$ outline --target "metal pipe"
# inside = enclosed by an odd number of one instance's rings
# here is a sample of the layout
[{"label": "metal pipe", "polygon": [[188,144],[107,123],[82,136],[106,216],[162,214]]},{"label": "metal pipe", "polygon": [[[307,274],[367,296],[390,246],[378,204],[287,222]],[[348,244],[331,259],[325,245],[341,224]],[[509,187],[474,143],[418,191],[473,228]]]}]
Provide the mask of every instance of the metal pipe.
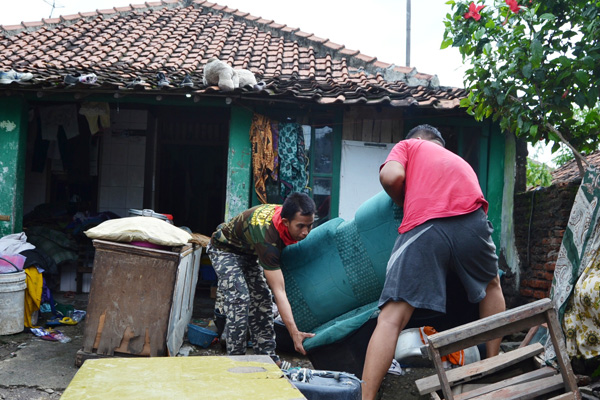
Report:
[{"label": "metal pipe", "polygon": [[406,30],[406,66],[409,67],[410,65],[410,53],[411,31],[411,0],[405,0],[407,1]]}]

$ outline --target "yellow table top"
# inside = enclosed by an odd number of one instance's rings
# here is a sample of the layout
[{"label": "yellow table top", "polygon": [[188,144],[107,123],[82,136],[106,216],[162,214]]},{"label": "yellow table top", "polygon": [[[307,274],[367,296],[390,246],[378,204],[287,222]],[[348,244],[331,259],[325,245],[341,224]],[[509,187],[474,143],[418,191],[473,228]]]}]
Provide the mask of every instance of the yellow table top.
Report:
[{"label": "yellow table top", "polygon": [[128,400],[137,399],[184,400],[188,399],[269,400],[305,399],[301,392],[286,379],[281,371],[268,356],[194,356],[188,357],[120,358],[108,358],[85,361],[61,397],[61,400],[80,400],[95,399]]}]

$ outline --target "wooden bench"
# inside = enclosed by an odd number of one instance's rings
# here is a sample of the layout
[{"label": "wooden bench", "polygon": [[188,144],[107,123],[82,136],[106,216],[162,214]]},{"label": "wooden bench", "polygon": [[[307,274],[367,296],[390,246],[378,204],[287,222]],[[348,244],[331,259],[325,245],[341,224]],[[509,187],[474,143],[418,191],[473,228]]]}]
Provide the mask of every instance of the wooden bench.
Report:
[{"label": "wooden bench", "polygon": [[[560,391],[565,392],[552,399],[581,399],[564,343],[564,338],[551,299],[543,299],[486,318],[429,336],[428,343],[424,348],[435,367],[437,374],[416,381],[416,385],[421,395],[430,394],[433,399],[439,399],[438,391],[441,391],[446,400],[487,399],[529,399]],[[532,358],[542,353],[544,349],[540,343],[531,344],[500,355],[446,371],[440,358],[450,353],[546,323],[550,337],[556,351],[559,372],[549,366],[524,372],[519,370],[520,374],[492,383],[487,382],[474,389],[458,394],[453,394],[452,388],[467,382],[472,382],[506,369],[519,363]]]}]

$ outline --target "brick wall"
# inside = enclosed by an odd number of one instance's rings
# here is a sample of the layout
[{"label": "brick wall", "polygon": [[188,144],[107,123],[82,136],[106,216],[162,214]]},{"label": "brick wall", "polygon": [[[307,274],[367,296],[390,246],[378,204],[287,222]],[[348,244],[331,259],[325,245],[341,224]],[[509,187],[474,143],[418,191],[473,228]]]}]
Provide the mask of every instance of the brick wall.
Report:
[{"label": "brick wall", "polygon": [[515,239],[520,261],[520,283],[515,283],[516,277],[508,271],[504,283],[507,306],[512,307],[530,302],[541,298],[548,297],[553,277],[554,268],[573,202],[580,184],[576,182],[564,183],[541,189],[520,193],[515,196],[514,218],[515,224]]}]

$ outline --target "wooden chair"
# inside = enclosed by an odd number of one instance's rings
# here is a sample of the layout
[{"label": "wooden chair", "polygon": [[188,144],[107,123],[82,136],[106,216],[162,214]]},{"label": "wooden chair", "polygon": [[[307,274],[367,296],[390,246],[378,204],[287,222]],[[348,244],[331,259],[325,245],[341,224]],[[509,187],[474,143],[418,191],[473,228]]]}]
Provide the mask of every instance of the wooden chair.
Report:
[{"label": "wooden chair", "polygon": [[[422,350],[427,352],[435,367],[437,374],[415,381],[421,395],[430,394],[432,399],[441,399],[437,392],[441,390],[445,400],[485,399],[531,399],[559,391],[564,392],[551,398],[555,400],[572,399],[582,399],[567,355],[562,332],[557,316],[550,299],[543,299],[486,318],[429,336],[427,345]],[[518,348],[506,353],[457,368],[445,370],[440,357],[450,353],[533,327],[546,323],[550,337],[555,349],[560,373],[550,367],[537,368],[524,372],[514,366],[543,352],[543,345],[536,343]],[[458,394],[453,394],[452,388],[467,382],[476,382],[477,380],[486,382],[472,390]],[[499,381],[493,381],[491,374],[498,375],[508,368],[509,373],[518,371],[516,376],[504,377]]]}]

